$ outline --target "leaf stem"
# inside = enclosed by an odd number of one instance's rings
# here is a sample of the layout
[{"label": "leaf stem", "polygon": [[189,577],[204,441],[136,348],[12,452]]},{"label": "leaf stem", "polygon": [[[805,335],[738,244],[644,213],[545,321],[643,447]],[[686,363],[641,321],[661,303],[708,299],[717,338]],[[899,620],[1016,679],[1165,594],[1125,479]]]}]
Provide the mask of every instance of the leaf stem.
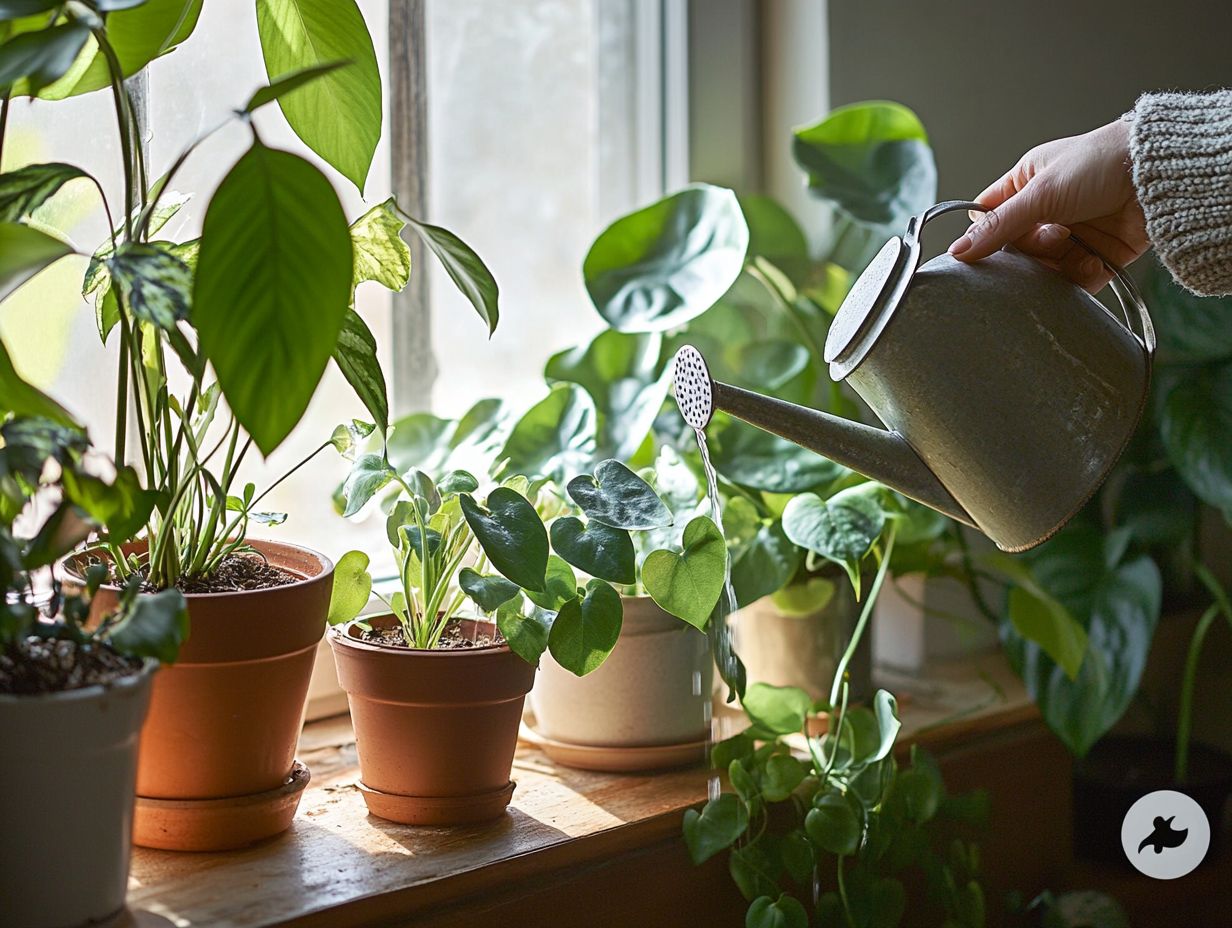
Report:
[{"label": "leaf stem", "polygon": [[896,523],[892,523],[888,535],[884,552],[876,574],[862,609],[852,636],[836,668],[835,675],[830,694],[829,701],[833,706],[838,700],[841,686],[844,680],[848,666],[859,644],[889,567],[898,527]]}]

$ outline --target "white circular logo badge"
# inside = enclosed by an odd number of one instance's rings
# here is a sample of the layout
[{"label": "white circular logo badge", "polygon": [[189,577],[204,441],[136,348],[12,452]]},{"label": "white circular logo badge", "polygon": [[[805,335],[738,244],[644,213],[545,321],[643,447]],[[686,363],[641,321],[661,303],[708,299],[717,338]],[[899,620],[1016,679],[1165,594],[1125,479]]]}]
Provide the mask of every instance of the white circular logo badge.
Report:
[{"label": "white circular logo badge", "polygon": [[1159,790],[1143,796],[1130,807],[1122,823],[1121,838],[1123,849],[1131,864],[1143,874],[1156,879],[1174,879],[1190,873],[1204,858],[1210,845],[1210,827],[1205,813],[1193,799],[1183,793],[1171,790]]}]

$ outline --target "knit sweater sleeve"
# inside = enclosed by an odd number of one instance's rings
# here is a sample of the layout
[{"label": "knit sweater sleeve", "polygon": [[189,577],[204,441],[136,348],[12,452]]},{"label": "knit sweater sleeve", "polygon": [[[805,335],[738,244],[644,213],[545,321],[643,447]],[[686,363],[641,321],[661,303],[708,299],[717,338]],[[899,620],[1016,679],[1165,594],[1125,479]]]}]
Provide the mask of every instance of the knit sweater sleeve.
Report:
[{"label": "knit sweater sleeve", "polygon": [[1201,295],[1232,294],[1232,89],[1211,93],[1150,93],[1140,97],[1131,113],[1130,149],[1133,181],[1146,218],[1147,234],[1160,259],[1180,284]]}]

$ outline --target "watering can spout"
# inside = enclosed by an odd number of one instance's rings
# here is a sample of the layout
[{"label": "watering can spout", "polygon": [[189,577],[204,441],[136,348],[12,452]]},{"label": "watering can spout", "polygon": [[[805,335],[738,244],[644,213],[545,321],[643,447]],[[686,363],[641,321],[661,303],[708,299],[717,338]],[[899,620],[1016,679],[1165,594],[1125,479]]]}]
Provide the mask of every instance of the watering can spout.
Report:
[{"label": "watering can spout", "polygon": [[976,527],[974,520],[952,496],[899,433],[867,425],[712,380],[703,356],[692,346],[684,346],[676,355],[674,376],[676,400],[687,423],[695,429],[705,429],[716,410],[721,410],[754,426],[770,432],[880,482],[906,496],[967,525]]}]

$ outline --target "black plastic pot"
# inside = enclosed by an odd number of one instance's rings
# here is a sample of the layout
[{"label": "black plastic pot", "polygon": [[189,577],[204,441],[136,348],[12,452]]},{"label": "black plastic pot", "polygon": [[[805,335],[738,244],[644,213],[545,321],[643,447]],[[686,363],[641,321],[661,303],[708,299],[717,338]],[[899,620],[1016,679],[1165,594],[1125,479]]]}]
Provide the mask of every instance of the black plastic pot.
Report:
[{"label": "black plastic pot", "polygon": [[1177,784],[1174,777],[1175,741],[1147,736],[1110,736],[1098,742],[1084,759],[1075,765],[1073,780],[1074,854],[1081,859],[1119,865],[1131,870],[1121,845],[1121,825],[1127,811],[1140,797],[1156,790],[1169,789],[1184,792],[1200,805],[1210,824],[1212,841],[1203,866],[1218,858],[1223,844],[1223,823],[1225,806],[1232,791],[1232,757],[1217,748],[1195,742],[1190,747],[1189,776],[1185,784]]}]

